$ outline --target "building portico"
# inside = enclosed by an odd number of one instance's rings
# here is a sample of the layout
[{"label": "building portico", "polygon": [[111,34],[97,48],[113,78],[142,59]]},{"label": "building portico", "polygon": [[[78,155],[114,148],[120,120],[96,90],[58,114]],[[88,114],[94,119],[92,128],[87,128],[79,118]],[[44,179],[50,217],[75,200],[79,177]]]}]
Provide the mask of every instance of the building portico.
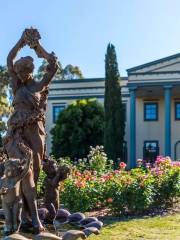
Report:
[{"label": "building portico", "polygon": [[[178,151],[178,142],[180,137],[177,133],[180,125],[176,116],[178,103],[180,99],[179,92],[180,94],[180,53],[172,56],[138,66],[127,70],[128,74],[128,83],[127,85],[129,89],[136,88],[135,100],[136,115],[133,120],[130,116],[130,121],[136,122],[136,129],[134,130],[130,129],[130,132],[136,131],[136,138],[133,139],[136,143],[136,150],[135,159],[139,158],[146,158],[146,148],[148,141],[150,146],[153,144],[156,149],[156,153],[174,158],[180,157]],[[156,108],[157,116],[153,119],[146,119],[145,114],[151,111],[155,111],[152,107]],[[134,156],[130,155],[132,157],[130,160],[131,164],[134,160]],[[130,107],[130,114],[134,111]],[[131,138],[129,142],[134,142]],[[147,106],[149,109],[145,110]]]},{"label": "building portico", "polygon": [[[173,91],[173,85],[167,85],[163,86],[147,86],[143,87],[141,86],[133,87],[129,87],[130,97],[130,150],[131,148],[130,156],[131,168],[136,164],[136,158],[144,158],[144,142],[151,142],[156,141],[158,144],[158,153],[162,155],[169,156],[174,156],[171,141],[172,135],[171,131],[171,127],[173,129],[172,123],[174,122],[174,117],[171,113],[174,108],[173,105],[178,99],[175,93],[177,91]],[[156,119],[145,119],[145,106],[152,104],[156,104],[158,113]],[[180,92],[180,85],[179,90]]]}]

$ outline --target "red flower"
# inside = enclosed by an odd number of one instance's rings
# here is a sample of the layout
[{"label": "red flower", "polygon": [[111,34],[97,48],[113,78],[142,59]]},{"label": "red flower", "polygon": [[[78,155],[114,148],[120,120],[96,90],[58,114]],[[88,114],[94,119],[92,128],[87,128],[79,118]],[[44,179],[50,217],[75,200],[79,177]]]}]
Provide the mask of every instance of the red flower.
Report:
[{"label": "red flower", "polygon": [[75,175],[77,176],[81,176],[82,175],[78,170]]},{"label": "red flower", "polygon": [[126,163],[122,162],[121,161],[119,165],[120,169],[125,169],[127,165]]},{"label": "red flower", "polygon": [[83,188],[87,185],[83,182],[77,181],[76,183],[76,187],[81,188]]},{"label": "red flower", "polygon": [[107,201],[108,203],[112,203],[113,201],[113,199],[112,198],[108,198]]}]

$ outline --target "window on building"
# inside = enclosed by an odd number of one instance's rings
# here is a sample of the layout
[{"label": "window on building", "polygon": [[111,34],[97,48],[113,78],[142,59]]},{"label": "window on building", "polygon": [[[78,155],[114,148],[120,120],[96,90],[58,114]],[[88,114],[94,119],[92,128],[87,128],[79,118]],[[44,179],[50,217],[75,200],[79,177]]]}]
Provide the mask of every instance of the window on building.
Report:
[{"label": "window on building", "polygon": [[159,146],[158,141],[145,141],[144,143],[143,154],[143,158],[146,162],[153,163],[154,163],[156,159],[159,154]]},{"label": "window on building", "polygon": [[180,120],[180,102],[176,102],[175,105],[175,120]]},{"label": "window on building", "polygon": [[57,106],[53,106],[53,122],[54,124],[57,120],[59,115],[65,107],[65,105],[55,105]]},{"label": "window on building", "polygon": [[147,121],[157,121],[158,119],[158,104],[156,103],[144,103],[144,120]]}]

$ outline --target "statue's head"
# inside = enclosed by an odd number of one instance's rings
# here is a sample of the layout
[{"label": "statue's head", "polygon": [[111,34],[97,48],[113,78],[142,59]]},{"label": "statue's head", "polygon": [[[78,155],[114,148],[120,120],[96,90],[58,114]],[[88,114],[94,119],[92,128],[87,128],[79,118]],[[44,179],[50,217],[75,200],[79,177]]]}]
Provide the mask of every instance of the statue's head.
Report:
[{"label": "statue's head", "polygon": [[49,176],[55,177],[54,176],[56,175],[58,168],[57,162],[53,159],[49,157],[49,158],[44,159],[43,162],[43,171]]},{"label": "statue's head", "polygon": [[66,179],[71,173],[71,168],[68,164],[64,163],[61,163],[59,166],[59,170],[61,177],[61,181]]},{"label": "statue's head", "polygon": [[59,176],[59,181],[61,181],[67,178],[70,173],[71,173],[71,169],[70,166],[64,163],[61,163],[58,165],[57,161],[53,159],[50,157],[43,160],[43,170],[49,178],[53,178],[58,172]]},{"label": "statue's head", "polygon": [[33,79],[32,76],[34,68],[33,59],[32,57],[28,56],[24,57],[22,57],[18,60],[16,61],[14,65],[14,69],[18,77],[21,81],[22,83],[26,83],[32,80]]},{"label": "statue's head", "polygon": [[21,173],[22,169],[22,165],[20,161],[20,159],[10,159],[6,161],[5,160],[4,169],[4,173],[7,178],[15,177],[19,175]]}]

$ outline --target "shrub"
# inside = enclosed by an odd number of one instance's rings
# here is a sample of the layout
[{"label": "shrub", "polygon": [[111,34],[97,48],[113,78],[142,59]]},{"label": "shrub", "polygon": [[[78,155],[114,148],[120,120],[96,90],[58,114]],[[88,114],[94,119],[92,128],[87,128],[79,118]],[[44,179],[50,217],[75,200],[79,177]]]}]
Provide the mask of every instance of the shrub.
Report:
[{"label": "shrub", "polygon": [[97,173],[105,171],[106,166],[107,162],[107,156],[105,152],[104,151],[104,147],[102,146],[96,146],[96,148],[90,147],[90,152],[88,156],[89,163],[89,167],[91,171],[92,170],[99,172]]},{"label": "shrub", "polygon": [[154,190],[155,188],[155,205],[166,206],[172,205],[173,201],[173,199],[179,198],[180,196],[180,167],[179,162],[171,162],[171,158],[167,158],[159,157],[156,162],[156,167],[151,169],[151,171],[155,179]]},{"label": "shrub", "polygon": [[[99,175],[103,174],[105,172],[109,171],[113,169],[113,161],[109,160],[108,159],[106,153],[104,152],[104,148],[101,144],[101,146],[98,146],[94,147],[90,146],[90,150],[88,155],[87,158],[78,159],[70,163],[74,164],[77,169],[82,172],[86,170],[93,171],[94,171]],[[62,159],[61,157],[60,159]]]},{"label": "shrub", "polygon": [[51,131],[52,137],[52,153],[56,158],[69,156],[72,160],[76,159],[86,157],[89,151],[89,147],[103,144],[104,128],[104,111],[103,107],[97,100],[91,99],[84,99],[82,100],[78,100],[74,102],[61,112],[54,127]]},{"label": "shrub", "polygon": [[147,177],[144,172],[140,169],[135,169],[137,170],[132,170],[131,172],[125,172],[120,171],[118,175],[110,181],[108,182],[107,183],[104,189],[104,194],[106,197],[106,199],[112,199],[112,201],[107,201],[108,208],[109,206],[113,212],[117,214],[121,213],[125,214],[126,212],[135,213],[141,213],[148,209],[152,204],[153,202],[154,197],[153,186],[153,180],[151,177]]},{"label": "shrub", "polygon": [[117,170],[105,172],[97,175],[96,171],[85,170],[82,174],[79,170],[75,169],[73,173],[69,179],[65,180],[61,196],[61,199],[67,208],[73,211],[86,211],[105,206],[111,209],[115,214],[123,214],[128,213],[135,214],[144,213],[152,209],[156,208],[169,206],[176,199],[180,198],[180,166],[178,162],[176,163],[172,162],[169,158],[164,158],[158,158],[154,166],[146,168],[144,166],[128,171],[125,170],[125,164],[120,163],[120,168]]},{"label": "shrub", "polygon": [[94,209],[96,207],[98,207],[98,203],[101,201],[102,197],[102,188],[101,184],[97,181],[96,177],[89,172],[90,171],[85,171],[82,175],[79,171],[75,171],[73,176],[65,180],[63,187],[63,190],[61,196],[61,201],[64,203],[65,207],[66,207],[72,211],[79,211],[83,212]]}]

